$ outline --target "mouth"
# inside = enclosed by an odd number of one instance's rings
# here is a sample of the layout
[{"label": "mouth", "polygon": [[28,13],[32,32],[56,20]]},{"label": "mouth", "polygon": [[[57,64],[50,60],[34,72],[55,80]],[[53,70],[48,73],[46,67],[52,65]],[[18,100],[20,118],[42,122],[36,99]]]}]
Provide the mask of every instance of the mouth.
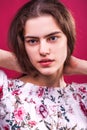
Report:
[{"label": "mouth", "polygon": [[44,67],[50,66],[54,61],[55,60],[47,59],[43,59],[39,61],[40,65]]}]

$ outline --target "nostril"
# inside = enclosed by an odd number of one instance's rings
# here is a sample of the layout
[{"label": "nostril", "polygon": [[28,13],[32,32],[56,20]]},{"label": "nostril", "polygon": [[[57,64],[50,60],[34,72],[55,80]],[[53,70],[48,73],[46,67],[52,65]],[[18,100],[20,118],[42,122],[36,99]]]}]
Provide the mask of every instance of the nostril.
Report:
[{"label": "nostril", "polygon": [[39,51],[41,55],[46,55],[50,53],[50,48],[46,45],[47,46],[42,46],[40,47],[40,51]]}]

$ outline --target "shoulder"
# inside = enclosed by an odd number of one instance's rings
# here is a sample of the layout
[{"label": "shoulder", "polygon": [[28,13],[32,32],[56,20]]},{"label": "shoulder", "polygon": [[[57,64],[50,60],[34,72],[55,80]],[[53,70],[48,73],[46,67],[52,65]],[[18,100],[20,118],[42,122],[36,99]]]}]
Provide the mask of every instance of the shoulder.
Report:
[{"label": "shoulder", "polygon": [[7,76],[5,72],[1,70],[0,71],[0,86],[2,86],[7,80]]},{"label": "shoulder", "polygon": [[80,95],[82,98],[83,95],[87,96],[87,83],[79,83],[81,84],[77,83],[72,83],[70,86],[71,89],[74,94],[76,94],[76,96]]},{"label": "shoulder", "polygon": [[8,81],[7,76],[4,71],[0,70],[0,100],[3,96],[4,95],[8,92],[7,91],[8,86],[7,83],[8,85],[7,79]]},{"label": "shoulder", "polygon": [[76,83],[72,83],[70,86],[70,91],[71,91],[74,98],[76,100],[79,102],[81,102],[81,101],[86,103],[87,106],[87,83],[80,83],[82,84]]},{"label": "shoulder", "polygon": [[87,83],[72,83],[71,86],[76,92],[87,93]]},{"label": "shoulder", "polygon": [[14,93],[18,93],[16,92],[20,90],[20,88],[25,84],[23,82],[17,79],[9,79],[7,75],[4,71],[0,70],[0,99],[6,97],[6,95],[10,95]]},{"label": "shoulder", "polygon": [[82,83],[80,84],[76,83],[72,83],[71,86],[71,88],[73,92],[73,96],[75,100],[77,100],[81,109],[85,115],[86,117],[87,115],[87,83]]},{"label": "shoulder", "polygon": [[6,75],[4,71],[2,70],[0,70],[0,78]]}]

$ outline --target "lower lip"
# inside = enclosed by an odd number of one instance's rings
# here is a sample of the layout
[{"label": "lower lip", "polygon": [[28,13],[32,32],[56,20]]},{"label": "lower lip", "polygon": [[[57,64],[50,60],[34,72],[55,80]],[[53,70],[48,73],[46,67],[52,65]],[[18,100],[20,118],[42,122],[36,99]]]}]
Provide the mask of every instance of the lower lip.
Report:
[{"label": "lower lip", "polygon": [[41,66],[46,67],[50,66],[53,62],[54,61],[49,61],[47,62],[39,62]]}]

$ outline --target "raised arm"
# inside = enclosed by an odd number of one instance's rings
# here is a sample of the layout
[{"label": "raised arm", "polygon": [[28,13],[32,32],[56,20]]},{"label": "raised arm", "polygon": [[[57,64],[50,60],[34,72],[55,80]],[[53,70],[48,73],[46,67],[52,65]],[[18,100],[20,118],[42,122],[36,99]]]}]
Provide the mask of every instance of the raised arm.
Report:
[{"label": "raised arm", "polygon": [[7,68],[5,69],[13,70],[18,72],[22,72],[22,70],[18,63],[18,62],[14,54],[11,52],[0,49],[0,67]]},{"label": "raised arm", "polygon": [[[77,58],[73,56],[71,56],[69,64],[65,67],[64,72],[65,74],[69,75],[80,74],[87,75],[87,60],[84,60]],[[15,55],[11,52],[0,49],[0,67],[6,68],[10,70],[13,70],[19,72],[23,72],[20,66],[19,65]]]},{"label": "raised arm", "polygon": [[64,73],[69,75],[70,73],[70,75],[73,74],[71,75],[76,74],[82,74],[80,75],[84,74],[82,75],[87,75],[87,60],[80,59],[73,56],[71,56],[69,63],[66,67],[65,65]]}]

